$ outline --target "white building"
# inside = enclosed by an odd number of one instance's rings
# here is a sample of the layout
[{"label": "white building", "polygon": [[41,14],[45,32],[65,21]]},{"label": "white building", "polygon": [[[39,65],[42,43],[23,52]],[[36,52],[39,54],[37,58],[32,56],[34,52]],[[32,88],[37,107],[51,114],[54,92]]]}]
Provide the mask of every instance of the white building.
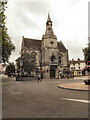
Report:
[{"label": "white building", "polygon": [[72,61],[69,61],[70,70],[73,71],[74,71],[74,76],[81,76],[83,73],[83,71],[86,66],[85,62],[83,61],[85,60],[80,60],[78,57],[77,61],[76,61],[72,59]]}]

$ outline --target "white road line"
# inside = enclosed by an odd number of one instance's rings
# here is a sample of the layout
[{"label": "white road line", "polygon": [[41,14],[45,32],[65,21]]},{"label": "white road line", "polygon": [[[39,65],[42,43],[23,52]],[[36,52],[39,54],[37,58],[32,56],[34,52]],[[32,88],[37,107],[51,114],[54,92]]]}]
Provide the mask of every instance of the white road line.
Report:
[{"label": "white road line", "polygon": [[43,83],[57,83],[61,81],[50,82],[46,82],[40,81]]},{"label": "white road line", "polygon": [[23,94],[21,92],[13,92],[12,94],[16,95]]},{"label": "white road line", "polygon": [[12,83],[14,82],[6,82],[8,83],[4,83],[0,84],[1,85]]},{"label": "white road line", "polygon": [[74,99],[62,98],[60,99],[67,100],[79,102],[88,103],[90,103],[90,100],[86,100]]},{"label": "white road line", "polygon": [[[10,84],[15,82],[6,82],[8,83],[4,83],[0,84],[1,85]],[[16,82],[14,83],[18,83],[20,82]]]}]

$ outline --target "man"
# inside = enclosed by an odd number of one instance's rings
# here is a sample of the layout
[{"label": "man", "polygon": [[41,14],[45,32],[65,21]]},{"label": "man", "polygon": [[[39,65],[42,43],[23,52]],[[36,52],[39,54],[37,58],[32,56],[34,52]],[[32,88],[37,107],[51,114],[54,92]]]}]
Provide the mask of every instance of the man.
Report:
[{"label": "man", "polygon": [[38,82],[41,81],[41,76],[39,72],[38,78]]}]

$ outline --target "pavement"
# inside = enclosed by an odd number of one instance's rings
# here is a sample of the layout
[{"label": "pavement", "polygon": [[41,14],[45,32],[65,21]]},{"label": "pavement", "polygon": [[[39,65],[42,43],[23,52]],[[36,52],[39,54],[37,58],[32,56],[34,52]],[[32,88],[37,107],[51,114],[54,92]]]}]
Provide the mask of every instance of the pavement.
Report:
[{"label": "pavement", "polygon": [[88,108],[90,102],[88,99],[89,96],[87,90],[86,92],[69,90],[61,89],[56,86],[60,84],[71,83],[76,83],[84,80],[66,80],[52,79],[48,80],[48,79],[43,80],[40,82],[37,81],[39,80],[29,81],[15,81],[15,78],[13,77],[7,78],[9,77],[3,76],[2,80],[2,84],[0,86],[2,86],[2,93],[0,92],[2,95],[2,118],[14,120],[13,119],[19,118],[32,118],[46,118],[44,119],[51,118],[59,118],[60,120],[64,118],[81,118],[89,118],[90,114],[89,116],[88,110],[89,112],[89,106]]},{"label": "pavement", "polygon": [[[73,78],[68,79],[70,82],[67,83],[66,81],[65,83],[59,82],[62,84],[58,84],[57,87],[63,89],[71,90],[82,91],[90,91],[90,85],[85,85],[84,80],[87,80],[90,76],[83,76],[79,77],[75,77],[72,79]],[[51,80],[47,79],[43,80],[45,79],[41,80],[44,82],[48,82],[53,81],[54,83],[54,80],[50,79]],[[68,80],[66,79],[61,79],[62,82],[63,80],[67,81]],[[78,80],[82,80],[80,82],[76,81]],[[8,78],[8,77],[4,75],[4,77]],[[58,79],[57,80],[59,83]],[[3,75],[2,76],[3,78]],[[56,80],[55,79],[55,81],[56,81]],[[74,83],[74,81],[75,81],[75,82]]]},{"label": "pavement", "polygon": [[85,85],[84,80],[87,80],[88,78],[88,76],[84,76],[80,77],[75,77],[74,80],[75,80],[81,79],[83,81],[74,83],[73,82],[71,83],[72,82],[69,83],[59,84],[57,87],[64,89],[70,90],[83,91],[90,91],[90,85]]}]

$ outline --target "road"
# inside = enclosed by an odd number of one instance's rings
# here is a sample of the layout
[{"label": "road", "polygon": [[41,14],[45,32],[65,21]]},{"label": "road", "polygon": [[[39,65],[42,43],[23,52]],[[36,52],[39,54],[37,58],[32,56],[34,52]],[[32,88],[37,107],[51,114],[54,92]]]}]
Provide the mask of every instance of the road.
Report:
[{"label": "road", "polygon": [[3,81],[2,85],[0,83],[0,86],[2,86],[2,116],[4,118],[88,118],[88,92],[86,91],[76,91],[61,89],[57,87],[57,85],[62,83],[69,82],[77,82],[81,80],[53,80],[43,80],[40,82],[36,81],[38,80],[30,81],[15,81],[15,78],[8,78],[4,76],[3,77],[2,81]]}]

